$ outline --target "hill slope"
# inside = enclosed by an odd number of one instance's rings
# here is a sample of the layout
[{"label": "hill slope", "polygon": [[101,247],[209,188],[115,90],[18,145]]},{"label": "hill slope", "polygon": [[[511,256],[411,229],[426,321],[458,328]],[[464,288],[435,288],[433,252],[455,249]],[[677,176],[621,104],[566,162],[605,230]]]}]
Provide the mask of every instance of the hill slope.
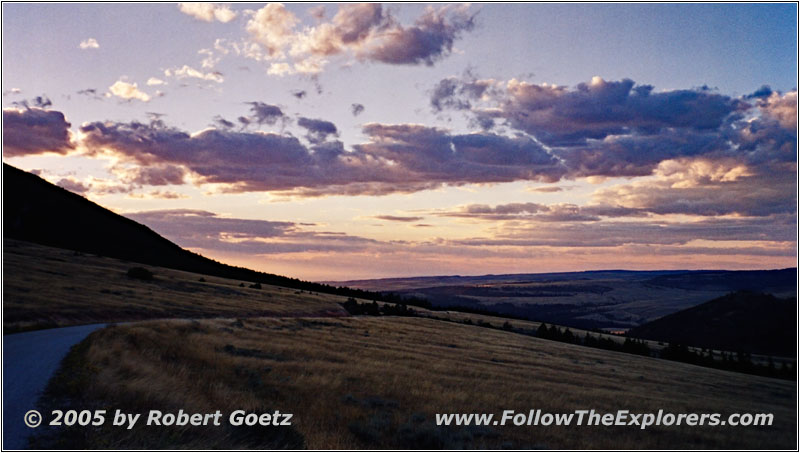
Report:
[{"label": "hill slope", "polygon": [[739,291],[652,321],[630,330],[628,336],[715,349],[786,356],[795,355],[796,317],[796,302],[794,298],[780,299],[771,295],[743,291]]}]

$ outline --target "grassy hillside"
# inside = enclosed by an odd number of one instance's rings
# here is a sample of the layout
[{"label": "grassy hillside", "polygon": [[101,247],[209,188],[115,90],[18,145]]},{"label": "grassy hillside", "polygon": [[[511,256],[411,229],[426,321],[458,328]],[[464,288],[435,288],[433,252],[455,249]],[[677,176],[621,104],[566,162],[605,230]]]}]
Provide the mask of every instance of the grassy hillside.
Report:
[{"label": "grassy hillside", "polygon": [[[347,318],[221,319],[193,321],[150,321],[98,330],[73,351],[60,375],[65,378],[52,384],[45,407],[55,407],[67,400],[76,407],[115,407],[135,413],[152,409],[204,412],[218,410],[279,411],[295,414],[292,430],[255,436],[241,428],[149,429],[138,427],[130,431],[108,426],[90,433],[80,429],[58,431],[55,436],[38,438],[33,446],[44,448],[67,444],[74,448],[266,448],[284,445],[317,449],[362,448],[494,448],[607,449],[680,448],[795,449],[795,383],[692,366],[684,364],[574,346],[501,331],[419,318],[351,317]],[[536,409],[553,412],[593,409],[604,411],[723,413],[774,413],[774,425],[769,427],[633,427],[564,427],[504,426],[445,428],[434,425],[435,414],[458,412],[499,413],[508,409],[520,412]]]},{"label": "grassy hillside", "polygon": [[780,299],[771,295],[740,291],[664,317],[635,328],[628,332],[629,336],[708,348],[792,357],[796,352],[796,322],[797,304],[794,298]]},{"label": "grassy hillside", "polygon": [[250,288],[252,281],[234,280],[151,266],[145,266],[155,274],[150,282],[127,276],[128,270],[140,264],[111,258],[100,257],[5,238],[3,246],[3,327],[6,334],[18,331],[81,324],[161,318],[186,318],[313,315],[320,316],[341,316],[347,314],[340,306],[345,297],[262,284],[262,289]]}]

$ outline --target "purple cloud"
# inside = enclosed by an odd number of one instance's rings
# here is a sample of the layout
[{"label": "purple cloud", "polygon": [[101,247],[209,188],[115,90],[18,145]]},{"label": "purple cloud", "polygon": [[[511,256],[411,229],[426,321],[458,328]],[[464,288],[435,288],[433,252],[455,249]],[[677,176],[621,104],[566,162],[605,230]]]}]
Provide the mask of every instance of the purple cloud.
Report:
[{"label": "purple cloud", "polygon": [[5,156],[10,157],[50,152],[60,154],[66,154],[74,149],[69,130],[71,125],[61,112],[32,107],[20,110],[14,109],[3,109],[3,152]]}]

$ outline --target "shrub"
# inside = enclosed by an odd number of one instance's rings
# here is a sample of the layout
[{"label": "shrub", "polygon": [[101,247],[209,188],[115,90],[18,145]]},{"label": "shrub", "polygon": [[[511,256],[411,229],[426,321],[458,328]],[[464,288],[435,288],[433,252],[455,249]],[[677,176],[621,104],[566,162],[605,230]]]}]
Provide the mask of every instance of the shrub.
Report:
[{"label": "shrub", "polygon": [[127,272],[127,276],[131,278],[149,281],[154,279],[154,274],[149,270],[145,268],[141,267],[132,267]]}]

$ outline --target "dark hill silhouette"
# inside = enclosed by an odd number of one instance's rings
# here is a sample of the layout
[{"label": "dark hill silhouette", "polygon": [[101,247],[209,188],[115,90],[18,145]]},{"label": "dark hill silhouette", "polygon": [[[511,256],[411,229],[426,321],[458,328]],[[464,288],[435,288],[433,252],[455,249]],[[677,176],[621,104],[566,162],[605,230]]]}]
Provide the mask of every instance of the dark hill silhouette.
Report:
[{"label": "dark hill silhouette", "polygon": [[761,291],[765,288],[785,289],[791,291],[795,286],[797,271],[796,267],[777,270],[718,271],[710,270],[696,271],[659,275],[649,280],[648,284],[665,287],[692,290],[751,291]]},{"label": "dark hill silhouette", "polygon": [[628,332],[628,336],[691,346],[768,355],[794,356],[796,351],[796,298],[779,299],[772,295],[747,291],[738,291],[690,308],[665,316],[632,329]]},{"label": "dark hill silhouette", "polygon": [[184,249],[145,226],[102,207],[81,196],[54,185],[37,176],[3,163],[3,216],[4,237],[140,263],[233,279],[349,296],[398,302],[397,296],[303,281],[296,279],[224,264]]}]

